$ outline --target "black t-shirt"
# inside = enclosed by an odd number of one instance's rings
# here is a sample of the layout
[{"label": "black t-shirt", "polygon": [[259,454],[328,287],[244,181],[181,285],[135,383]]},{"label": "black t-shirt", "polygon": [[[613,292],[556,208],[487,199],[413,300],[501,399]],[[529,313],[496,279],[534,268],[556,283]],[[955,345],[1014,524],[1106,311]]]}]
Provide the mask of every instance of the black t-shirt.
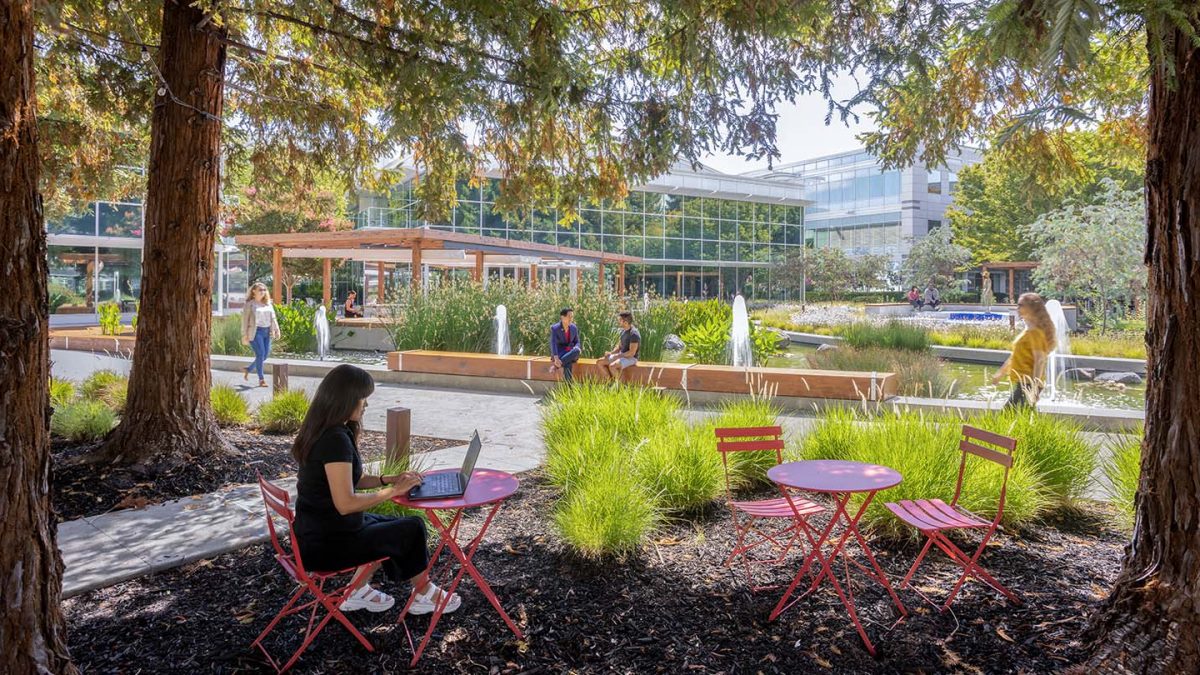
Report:
[{"label": "black t-shirt", "polygon": [[353,484],[357,484],[363,474],[362,462],[353,440],[349,426],[339,425],[325,431],[314,444],[305,463],[300,467],[297,481],[296,530],[316,535],[355,531],[362,527],[362,513],[341,515],[334,505],[325,468],[326,463],[342,462],[351,463]]},{"label": "black t-shirt", "polygon": [[[632,326],[628,329],[622,330],[620,336],[619,345],[620,351],[623,355],[629,351],[631,343],[638,343],[640,346],[640,333],[637,328]],[[640,356],[640,355],[640,354],[634,356]]]}]

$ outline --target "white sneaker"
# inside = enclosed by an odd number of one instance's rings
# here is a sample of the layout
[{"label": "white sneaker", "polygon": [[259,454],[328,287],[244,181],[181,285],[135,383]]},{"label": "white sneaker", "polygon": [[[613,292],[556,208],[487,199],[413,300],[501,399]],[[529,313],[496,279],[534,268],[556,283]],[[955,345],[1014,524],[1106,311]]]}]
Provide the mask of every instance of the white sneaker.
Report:
[{"label": "white sneaker", "polygon": [[[435,585],[431,583],[429,589],[425,595],[417,594],[409,608],[408,613],[412,615],[421,615],[434,612],[438,603],[441,599],[441,594],[437,593],[440,589]],[[452,595],[442,613],[451,613],[457,610],[461,605],[461,598],[456,593]]]},{"label": "white sneaker", "polygon": [[368,584],[364,584],[346,598],[340,605],[341,611],[353,611],[366,608],[369,612],[376,613],[383,612],[392,608],[395,603],[394,597],[373,588]]}]

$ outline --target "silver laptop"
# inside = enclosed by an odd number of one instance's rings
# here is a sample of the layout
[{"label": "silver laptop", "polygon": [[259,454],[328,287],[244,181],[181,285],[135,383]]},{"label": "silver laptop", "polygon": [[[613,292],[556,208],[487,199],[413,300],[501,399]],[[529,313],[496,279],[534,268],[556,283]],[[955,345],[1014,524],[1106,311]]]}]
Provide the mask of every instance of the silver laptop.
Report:
[{"label": "silver laptop", "polygon": [[481,449],[481,442],[476,429],[472,437],[460,471],[455,473],[445,472],[425,476],[422,484],[412,489],[409,494],[409,499],[416,500],[441,499],[460,496],[464,494],[469,483]]}]

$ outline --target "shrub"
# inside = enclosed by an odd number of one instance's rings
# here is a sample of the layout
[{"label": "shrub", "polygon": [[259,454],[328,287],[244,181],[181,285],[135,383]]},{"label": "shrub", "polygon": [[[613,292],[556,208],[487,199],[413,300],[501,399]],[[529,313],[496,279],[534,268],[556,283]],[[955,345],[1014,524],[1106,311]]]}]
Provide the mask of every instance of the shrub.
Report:
[{"label": "shrub", "polygon": [[641,335],[641,340],[638,352],[638,359],[646,361],[661,361],[667,336],[676,332],[678,324],[676,313],[676,304],[660,302],[652,304],[648,310],[644,310],[635,314],[635,322]]},{"label": "shrub", "polygon": [[732,323],[732,306],[718,299],[711,299],[704,301],[672,302],[676,309],[677,321],[677,329],[681,334],[699,326],[705,325],[715,321],[726,323]]},{"label": "shrub", "polygon": [[689,429],[681,419],[674,419],[672,423],[655,429],[652,435],[634,455],[634,470],[638,483],[647,489],[660,507],[668,511],[679,512],[697,511],[707,506],[722,494],[724,487],[724,473],[711,430],[703,427]]},{"label": "shrub", "polygon": [[222,384],[213,386],[210,392],[210,400],[214,414],[220,426],[235,426],[245,424],[250,418],[248,403],[234,387]]},{"label": "shrub", "polygon": [[599,466],[588,476],[588,480],[562,498],[554,511],[554,523],[566,542],[585,558],[596,559],[627,555],[636,550],[646,535],[658,524],[660,517],[652,498],[637,482],[630,480],[629,472],[620,465]]},{"label": "shrub", "polygon": [[[714,428],[738,428],[776,426],[779,412],[769,398],[753,398],[724,403],[719,414],[703,427],[713,450],[715,450],[715,441]],[[765,472],[776,464],[776,453],[766,451],[732,453],[728,458],[732,480],[735,488],[742,486],[756,486],[770,484]]]},{"label": "shrub", "polygon": [[266,433],[293,433],[298,430],[307,412],[310,402],[306,393],[298,390],[290,390],[277,393],[272,399],[260,405],[257,412],[258,423]]},{"label": "shrub", "polygon": [[117,422],[116,413],[99,400],[79,400],[55,409],[51,417],[50,426],[52,435],[76,442],[85,442],[98,440],[106,436],[115,426]]},{"label": "shrub", "polygon": [[881,348],[919,352],[928,352],[930,342],[928,334],[921,327],[894,320],[882,325],[865,322],[857,322],[843,327],[840,331],[846,346],[862,349],[873,348]]},{"label": "shrub", "polygon": [[55,408],[59,408],[68,404],[74,400],[76,392],[75,384],[71,381],[58,379],[51,377],[49,383],[49,392],[51,404]]},{"label": "shrub", "polygon": [[1120,523],[1125,527],[1131,529],[1134,523],[1137,491],[1141,472],[1141,447],[1144,431],[1138,430],[1135,434],[1124,435],[1111,443],[1111,455],[1103,469],[1110,493],[1112,503],[1117,510]]},{"label": "shrub", "polygon": [[[915,536],[916,532],[902,523],[887,510],[883,503],[905,499],[940,498],[949,503],[953,497],[961,456],[958,446],[961,424],[958,420],[909,412],[884,413],[872,418],[861,418],[852,411],[841,409],[828,412],[803,440],[799,454],[805,459],[839,459],[875,463],[895,469],[904,477],[900,484],[879,494],[863,517],[863,524],[886,536]],[[1007,526],[1019,526],[1039,516],[1049,507],[1040,478],[1033,466],[1018,454],[1010,473],[1003,522]],[[999,497],[1003,467],[969,455],[959,504],[984,518],[994,517]],[[857,506],[864,495],[856,495],[852,501]]]},{"label": "shrub", "polygon": [[726,321],[720,318],[710,318],[707,322],[695,324],[684,330],[680,337],[685,344],[685,356],[696,363],[705,364],[718,364],[727,363],[727,352],[730,335],[730,321]]},{"label": "shrub", "polygon": [[115,302],[106,302],[98,304],[97,311],[98,320],[102,335],[117,335],[121,332],[120,313],[120,306]]},{"label": "shrub", "polygon": [[870,348],[858,349],[842,346],[835,349],[811,353],[806,356],[808,362],[814,369],[827,370],[869,372],[892,372],[897,375],[899,394],[907,396],[943,396],[949,387],[943,363],[931,354],[881,348]]},{"label": "shrub", "polygon": [[1041,478],[1045,495],[1057,507],[1070,507],[1084,496],[1091,482],[1091,477],[1096,467],[1096,453],[1092,445],[1084,438],[1081,426],[1077,423],[1028,410],[1020,411],[1008,410],[969,419],[968,424],[1017,439],[1016,460],[1032,468]]},{"label": "shrub", "polygon": [[313,321],[317,307],[301,300],[293,300],[290,304],[276,303],[274,307],[280,334],[278,345],[280,350],[291,353],[302,353],[316,351],[316,332]]},{"label": "shrub", "polygon": [[48,284],[48,297],[50,312],[52,314],[57,312],[61,307],[69,305],[79,305],[84,302],[82,296],[62,284],[54,283]]},{"label": "shrub", "polygon": [[105,369],[95,371],[88,376],[80,386],[80,396],[83,400],[100,402],[117,412],[123,409],[127,392],[128,378],[111,370]]},{"label": "shrub", "polygon": [[236,356],[246,356],[252,353],[249,346],[242,344],[241,316],[235,316],[214,317],[212,321],[211,334],[211,353],[216,354]]}]

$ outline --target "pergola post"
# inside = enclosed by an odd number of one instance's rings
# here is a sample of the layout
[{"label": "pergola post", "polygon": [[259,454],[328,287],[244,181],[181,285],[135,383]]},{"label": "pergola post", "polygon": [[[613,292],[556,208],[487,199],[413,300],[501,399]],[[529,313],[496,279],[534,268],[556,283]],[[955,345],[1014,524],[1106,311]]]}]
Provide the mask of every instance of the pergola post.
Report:
[{"label": "pergola post", "polygon": [[620,262],[617,266],[617,270],[616,287],[618,296],[625,296],[625,262]]},{"label": "pergola post", "polygon": [[1008,270],[1008,302],[1014,304],[1016,303],[1015,280],[1015,269],[1011,266]]},{"label": "pergola post", "polygon": [[572,267],[569,271],[570,277],[569,281],[570,293],[573,298],[577,295],[579,276],[579,271],[578,267]]},{"label": "pergola post", "polygon": [[530,289],[536,289],[538,285],[538,269],[536,263],[531,263],[529,267],[529,280],[528,284]]},{"label": "pergola post", "polygon": [[283,250],[279,247],[272,248],[272,300],[276,302],[282,301],[282,285],[283,263]]},{"label": "pergola post", "polygon": [[325,257],[322,262],[323,301],[323,305],[328,308],[332,306],[332,294],[331,263],[331,259]]},{"label": "pergola post", "polygon": [[677,276],[676,297],[684,297],[683,288],[683,271],[677,271]]},{"label": "pergola post", "polygon": [[420,240],[413,241],[411,252],[412,258],[411,288],[413,292],[418,292],[421,288],[423,272],[422,269],[422,250]]},{"label": "pergola post", "polygon": [[485,255],[483,251],[476,251],[474,253],[475,263],[474,261],[473,280],[477,283],[483,283],[484,267],[484,263]]},{"label": "pergola post", "polygon": [[382,261],[378,261],[376,266],[377,268],[377,303],[381,305],[385,303],[385,285],[386,263]]},{"label": "pergola post", "polygon": [[603,295],[605,291],[605,263],[601,261],[597,263],[598,279],[598,291],[600,295]]}]

